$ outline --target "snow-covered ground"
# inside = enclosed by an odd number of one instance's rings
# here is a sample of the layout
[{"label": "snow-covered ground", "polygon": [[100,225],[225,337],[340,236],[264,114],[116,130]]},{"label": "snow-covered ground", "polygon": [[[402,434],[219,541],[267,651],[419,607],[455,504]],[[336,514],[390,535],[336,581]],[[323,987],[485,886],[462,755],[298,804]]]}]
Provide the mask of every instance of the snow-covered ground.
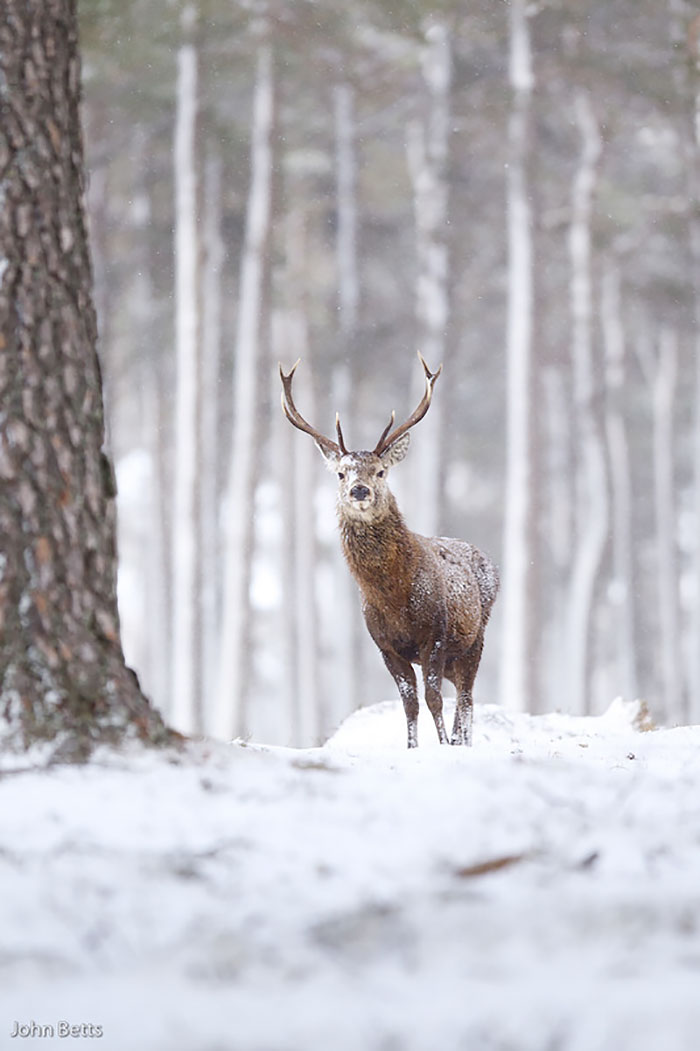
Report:
[{"label": "snow-covered ground", "polygon": [[[113,1051],[563,1051],[696,1051],[700,1046],[700,727],[640,732],[637,707],[616,703],[603,718],[512,715],[492,706],[476,707],[474,749],[438,747],[427,716],[417,752],[404,750],[404,714],[392,703],[357,712],[324,748],[299,751],[261,746],[196,743],[183,755],[101,755],[87,768],[8,772],[0,778],[0,1048],[89,1045]],[[30,1023],[55,1029],[41,1037],[10,1036]],[[79,1039],[59,1036],[58,1022],[85,1027]]]}]

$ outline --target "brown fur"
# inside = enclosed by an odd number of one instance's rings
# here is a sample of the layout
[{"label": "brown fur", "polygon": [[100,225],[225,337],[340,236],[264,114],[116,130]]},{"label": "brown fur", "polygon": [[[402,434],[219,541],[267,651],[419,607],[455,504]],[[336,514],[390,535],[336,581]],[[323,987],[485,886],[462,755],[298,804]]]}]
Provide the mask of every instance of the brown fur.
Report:
[{"label": "brown fur", "polygon": [[[353,471],[347,486],[343,477],[337,505],[344,556],[361,592],[364,617],[369,630],[399,688],[407,715],[409,747],[416,746],[418,701],[413,663],[423,667],[427,701],[441,741],[448,742],[442,715],[441,681],[444,676],[457,687],[457,704],[451,742],[471,744],[472,688],[481,655],[484,631],[498,585],[495,569],[483,553],[461,541],[442,538],[426,538],[409,530],[387,485],[377,486],[376,471],[383,466],[373,453],[352,453]],[[371,491],[373,502],[363,514],[358,514],[349,490],[360,484]],[[347,460],[340,459],[335,466],[338,473],[347,477]]]},{"label": "brown fur", "polygon": [[363,611],[367,627],[398,687],[407,719],[409,748],[417,746],[418,699],[413,664],[419,664],[423,671],[426,701],[433,716],[441,744],[448,742],[442,712],[441,682],[444,676],[456,686],[457,698],[451,743],[471,745],[472,709],[472,688],[481,657],[485,629],[498,589],[498,572],[487,556],[463,541],[445,538],[427,538],[409,531],[387,484],[388,470],[405,457],[410,438],[409,430],[424,417],[430,405],[433,387],[442,367],[433,374],[419,354],[426,379],[425,395],[406,422],[394,428],[394,413],[373,451],[348,451],[336,417],[337,443],[326,437],[309,424],[297,411],[292,392],[292,381],[298,362],[287,375],[279,366],[283,389],[282,408],[292,425],[312,436],[339,483],[337,507],[344,555],[361,592]]}]

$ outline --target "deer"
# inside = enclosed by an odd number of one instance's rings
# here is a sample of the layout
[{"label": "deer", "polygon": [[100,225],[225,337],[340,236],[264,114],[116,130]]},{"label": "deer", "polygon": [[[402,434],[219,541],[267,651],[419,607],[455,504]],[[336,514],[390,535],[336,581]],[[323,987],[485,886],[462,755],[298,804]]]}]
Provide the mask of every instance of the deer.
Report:
[{"label": "deer", "polygon": [[[472,745],[473,687],[482,654],[485,631],[499,587],[499,572],[489,557],[471,544],[459,539],[423,536],[410,531],[387,484],[389,470],[403,460],[408,450],[411,429],[427,414],[442,365],[433,374],[419,351],[418,355],[425,374],[425,390],[420,403],[405,421],[397,426],[394,411],[373,450],[347,450],[338,413],[335,420],[337,441],[325,436],[302,417],[295,404],[292,385],[299,359],[287,374],[279,364],[282,389],[281,403],[285,416],[294,427],[311,436],[338,481],[337,514],[344,557],[359,589],[365,624],[397,686],[407,721],[408,749],[417,747],[419,702],[414,664],[422,668],[426,703],[434,721],[440,744]],[[444,677],[456,687],[456,706],[450,739],[447,735],[443,715],[442,682]]]}]

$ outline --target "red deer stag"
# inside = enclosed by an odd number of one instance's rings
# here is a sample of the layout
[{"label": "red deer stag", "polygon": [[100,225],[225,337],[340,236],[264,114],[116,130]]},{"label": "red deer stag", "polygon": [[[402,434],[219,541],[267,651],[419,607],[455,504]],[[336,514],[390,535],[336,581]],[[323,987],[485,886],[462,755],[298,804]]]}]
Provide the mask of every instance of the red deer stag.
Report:
[{"label": "red deer stag", "polygon": [[345,559],[360,589],[365,623],[396,683],[408,721],[408,748],[417,747],[418,694],[413,664],[420,664],[423,672],[426,699],[441,743],[448,743],[442,712],[441,684],[444,676],[456,686],[457,698],[451,744],[472,744],[472,689],[482,653],[485,629],[499,585],[497,569],[487,556],[473,546],[458,539],[424,537],[409,530],[387,484],[388,469],[404,459],[410,440],[409,432],[428,412],[435,383],[443,366],[432,374],[419,352],[426,379],[426,390],[418,406],[403,424],[395,427],[394,412],[373,451],[350,451],[346,448],[339,419],[336,415],[337,443],[308,424],[297,410],[292,393],[292,380],[299,361],[286,376],[280,364],[283,410],[290,423],[311,436],[339,481],[337,510]]}]

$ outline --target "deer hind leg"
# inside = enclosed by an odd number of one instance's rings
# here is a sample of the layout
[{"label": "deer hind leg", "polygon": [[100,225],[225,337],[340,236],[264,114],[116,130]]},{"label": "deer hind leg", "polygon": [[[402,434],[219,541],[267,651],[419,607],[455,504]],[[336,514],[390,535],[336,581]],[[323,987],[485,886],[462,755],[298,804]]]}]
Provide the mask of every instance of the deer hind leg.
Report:
[{"label": "deer hind leg", "polygon": [[483,631],[477,638],[467,653],[461,664],[457,667],[453,678],[457,692],[455,712],[451,740],[451,745],[459,745],[472,746],[473,699],[472,692],[483,649]]},{"label": "deer hind leg", "polygon": [[398,688],[406,716],[408,735],[408,748],[414,748],[418,746],[417,728],[419,704],[416,683],[416,677],[411,663],[392,651],[382,650],[383,659]]},{"label": "deer hind leg", "polygon": [[434,720],[440,743],[445,744],[449,743],[443,717],[443,703],[441,691],[445,660],[441,643],[439,640],[434,646],[427,660],[423,665],[423,672],[426,702]]}]

